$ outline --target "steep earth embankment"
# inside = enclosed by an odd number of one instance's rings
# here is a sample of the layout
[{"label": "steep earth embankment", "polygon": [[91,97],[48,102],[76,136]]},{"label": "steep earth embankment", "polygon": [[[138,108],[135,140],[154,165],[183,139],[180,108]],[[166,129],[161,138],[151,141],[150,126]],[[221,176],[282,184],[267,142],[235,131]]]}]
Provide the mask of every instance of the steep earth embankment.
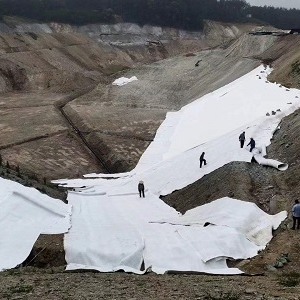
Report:
[{"label": "steep earth embankment", "polygon": [[[298,271],[297,265],[300,258],[299,252],[298,233],[290,230],[291,224],[291,208],[295,200],[300,198],[300,185],[299,181],[300,173],[298,166],[300,145],[299,141],[300,119],[299,110],[284,118],[280,125],[280,129],[275,133],[271,144],[267,149],[268,156],[290,164],[288,170],[280,172],[271,168],[261,166],[255,163],[250,164],[233,162],[205,176],[200,180],[163,198],[165,202],[182,212],[195,207],[222,197],[227,196],[254,202],[265,211],[273,214],[286,209],[289,213],[289,217],[276,234],[275,238],[266,250],[243,266],[244,270],[251,272],[261,273],[266,271],[268,266],[272,264],[282,253],[289,253],[292,262],[280,271],[285,272]],[[280,37],[274,44],[256,58],[273,64],[274,70],[269,77],[270,80],[289,87],[300,88],[300,73],[297,68],[300,58],[299,45],[300,39],[298,35]]]},{"label": "steep earth embankment", "polygon": [[[76,27],[60,24],[24,24],[6,16],[5,23],[0,24],[0,90],[2,98],[0,105],[1,123],[1,155],[13,165],[50,178],[73,177],[92,172],[108,172],[103,165],[82,142],[77,133],[80,131],[95,153],[102,157],[111,172],[127,170],[133,167],[153,137],[168,110],[177,109],[191,100],[228,82],[256,66],[256,62],[249,61],[240,62],[232,57],[219,76],[215,69],[222,59],[223,50],[208,50],[198,55],[196,51],[226,46],[244,33],[256,26],[250,24],[236,25],[207,22],[203,32],[191,32],[147,26],[142,27],[132,24],[100,25],[101,24]],[[139,77],[139,84],[121,89],[111,87],[112,80],[129,69],[138,68],[135,72]],[[76,128],[71,127],[58,108],[69,102],[73,103],[65,107],[65,112]],[[194,66],[196,59],[207,60],[200,65],[196,70]],[[203,85],[198,85],[198,78],[203,78]],[[209,72],[215,75],[205,79]],[[164,59],[162,63],[149,64]],[[79,98],[74,103],[70,101]]]},{"label": "steep earth embankment", "polygon": [[0,24],[0,39],[1,59],[0,86],[2,91],[30,89],[45,89],[65,92],[85,86],[94,80],[99,80],[105,75],[111,75],[122,70],[135,67],[141,64],[149,63],[182,53],[212,48],[236,39],[244,32],[253,28],[253,25],[234,26],[208,22],[203,32],[193,32],[150,26],[140,26],[133,24],[122,24],[108,25],[94,24],[78,27],[55,23],[47,24],[12,24],[9,18],[7,24]]},{"label": "steep earth embankment", "polygon": [[[231,196],[246,200],[256,200],[265,211],[269,211],[276,212],[281,209],[285,209],[289,210],[290,206],[294,199],[298,197],[299,187],[296,178],[298,178],[297,170],[296,166],[299,159],[297,151],[299,149],[297,133],[300,125],[299,110],[283,119],[280,125],[280,130],[276,131],[271,144],[267,150],[269,156],[288,163],[290,168],[284,172],[279,172],[270,168],[262,167],[256,164],[233,163],[225,166],[206,176],[194,185],[195,190],[190,186],[167,197],[166,201],[177,206],[180,211],[185,211],[200,204],[225,196]],[[300,58],[300,53],[298,49],[300,41],[300,37],[294,35],[281,37],[266,50],[256,57],[262,61],[270,61],[274,69],[268,79],[280,83],[289,83],[289,86],[299,87],[300,75],[295,70],[295,65]],[[274,210],[274,197],[279,199],[278,207]],[[187,200],[183,203],[178,203],[176,200],[183,197]],[[239,175],[239,185],[236,184],[237,173]],[[285,205],[280,204],[281,200]]]},{"label": "steep earth embankment", "polygon": [[[225,49],[219,48],[196,52],[191,56],[182,55],[170,58],[148,65],[133,69],[125,73],[125,77],[137,76],[138,80],[121,87],[117,86],[100,84],[91,92],[82,96],[71,102],[66,107],[66,111],[71,118],[80,117],[82,121],[79,126],[79,130],[83,132],[88,136],[92,134],[94,138],[89,140],[98,148],[101,140],[110,150],[110,154],[115,153],[119,161],[124,162],[118,168],[112,167],[113,171],[127,171],[135,166],[140,156],[154,137],[157,129],[168,111],[175,111],[194,100],[223,86],[244,75],[259,65],[262,61],[252,58],[262,53],[275,43],[277,38],[272,36],[267,36],[260,39],[256,36],[243,34],[233,45]],[[199,60],[199,67],[194,65]]]}]

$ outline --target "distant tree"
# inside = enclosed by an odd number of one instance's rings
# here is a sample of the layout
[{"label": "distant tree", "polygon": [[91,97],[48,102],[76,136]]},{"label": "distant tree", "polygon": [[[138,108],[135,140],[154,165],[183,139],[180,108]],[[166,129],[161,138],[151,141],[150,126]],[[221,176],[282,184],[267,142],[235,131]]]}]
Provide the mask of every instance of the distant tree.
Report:
[{"label": "distant tree", "polygon": [[264,6],[265,7],[256,7],[255,6],[247,8],[247,13],[251,14],[252,18],[260,20],[266,22],[275,27],[283,29],[299,28],[300,26],[300,10],[294,9],[277,8]]},{"label": "distant tree", "polygon": [[129,22],[137,23],[141,25],[148,24],[194,30],[202,30],[204,19],[227,22],[242,22],[250,20],[246,17],[251,15],[254,20],[260,20],[276,27],[286,29],[300,27],[300,10],[269,7],[267,6],[262,7],[250,6],[246,0],[0,0],[0,15],[14,15],[27,18],[31,18],[43,22],[50,22],[52,21],[79,25],[91,23],[112,23],[118,20]]}]

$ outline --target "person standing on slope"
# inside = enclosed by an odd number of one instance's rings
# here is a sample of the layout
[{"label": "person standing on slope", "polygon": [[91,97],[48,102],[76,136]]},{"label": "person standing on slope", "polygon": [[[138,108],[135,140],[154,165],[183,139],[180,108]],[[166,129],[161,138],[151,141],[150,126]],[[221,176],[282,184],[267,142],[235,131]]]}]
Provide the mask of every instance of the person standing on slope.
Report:
[{"label": "person standing on slope", "polygon": [[201,152],[203,153],[201,154],[199,159],[200,163],[200,167],[201,169],[203,162],[205,166],[206,164],[206,160],[204,158],[205,152]]},{"label": "person standing on slope", "polygon": [[145,190],[144,186],[144,182],[143,181],[139,181],[138,188],[140,199],[143,195],[143,198],[145,198],[145,195],[144,190]]},{"label": "person standing on slope", "polygon": [[293,221],[293,225],[292,229],[295,230],[296,226],[296,222],[297,224],[297,229],[299,229],[300,225],[300,205],[298,200],[295,200],[295,204],[294,204],[292,209]]},{"label": "person standing on slope", "polygon": [[250,146],[250,152],[253,152],[251,151],[255,148],[255,144],[256,144],[254,139],[252,138],[250,138],[250,141],[247,146],[251,145]]},{"label": "person standing on slope", "polygon": [[239,135],[240,147],[241,148],[243,148],[245,140],[245,131],[243,132]]}]

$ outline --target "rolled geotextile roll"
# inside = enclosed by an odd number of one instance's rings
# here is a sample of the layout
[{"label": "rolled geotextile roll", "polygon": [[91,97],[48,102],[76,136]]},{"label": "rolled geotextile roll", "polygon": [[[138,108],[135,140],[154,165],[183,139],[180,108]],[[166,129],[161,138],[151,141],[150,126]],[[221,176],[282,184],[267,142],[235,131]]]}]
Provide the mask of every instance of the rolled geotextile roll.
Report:
[{"label": "rolled geotextile roll", "polygon": [[267,159],[262,156],[258,154],[256,154],[255,156],[254,154],[254,159],[261,165],[263,165],[273,167],[281,171],[284,171],[288,169],[288,164],[280,162],[276,160],[271,159]]}]

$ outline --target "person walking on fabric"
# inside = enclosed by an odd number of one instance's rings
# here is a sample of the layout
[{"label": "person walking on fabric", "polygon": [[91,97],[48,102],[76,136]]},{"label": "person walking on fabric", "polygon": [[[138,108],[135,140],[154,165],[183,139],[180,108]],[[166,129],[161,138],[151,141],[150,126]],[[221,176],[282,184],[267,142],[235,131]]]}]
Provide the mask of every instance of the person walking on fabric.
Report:
[{"label": "person walking on fabric", "polygon": [[200,167],[201,169],[203,162],[205,166],[207,164],[205,159],[204,158],[205,152],[201,152],[203,153],[201,154],[199,159],[200,161]]},{"label": "person walking on fabric", "polygon": [[139,181],[138,188],[140,199],[143,195],[143,198],[145,198],[145,194],[144,190],[145,190],[144,186],[144,182],[143,181]]},{"label": "person walking on fabric", "polygon": [[252,151],[255,147],[255,140],[252,138],[250,138],[250,141],[247,146],[251,145],[250,146],[250,152],[252,152]]},{"label": "person walking on fabric", "polygon": [[241,148],[243,148],[245,140],[245,131],[243,132],[239,135],[240,147]]},{"label": "person walking on fabric", "polygon": [[299,229],[300,227],[300,205],[298,200],[295,200],[295,204],[294,204],[292,209],[293,221],[293,225],[292,229],[295,230],[296,226],[296,222],[297,224],[297,229]]}]

